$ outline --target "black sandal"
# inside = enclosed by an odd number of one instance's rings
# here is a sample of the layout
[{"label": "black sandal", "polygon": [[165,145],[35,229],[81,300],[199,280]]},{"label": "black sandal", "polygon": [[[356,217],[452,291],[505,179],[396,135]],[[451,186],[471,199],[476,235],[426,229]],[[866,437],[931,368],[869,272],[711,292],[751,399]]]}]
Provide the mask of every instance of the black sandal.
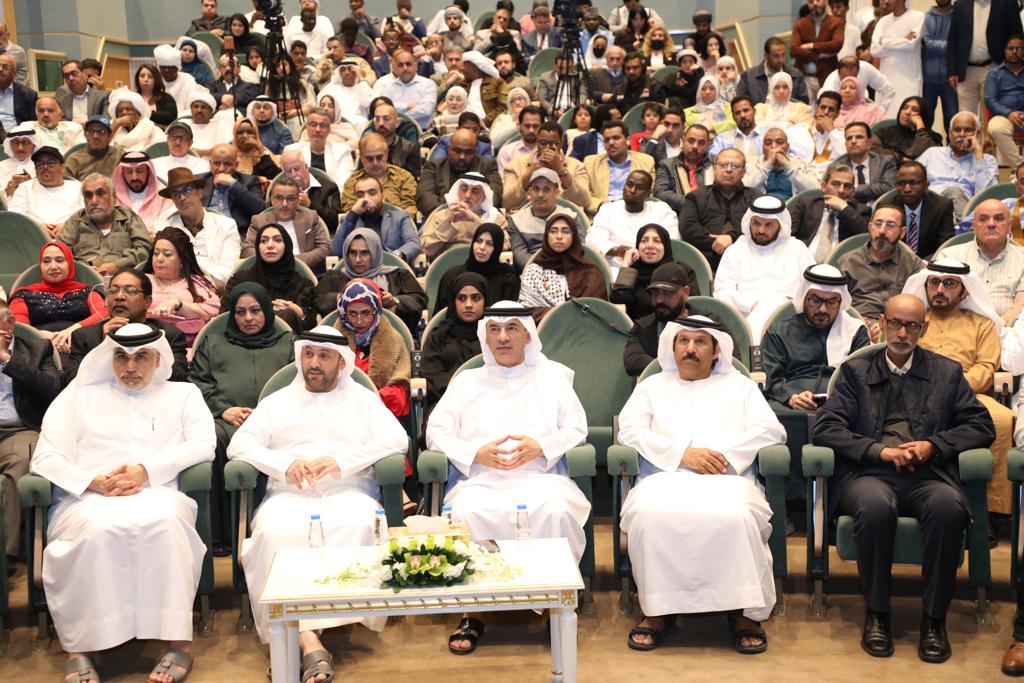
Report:
[{"label": "black sandal", "polygon": [[[483,622],[477,619],[468,617],[461,620],[458,627],[449,638],[448,647],[450,652],[457,655],[468,655],[475,651],[479,640],[484,634],[485,630],[485,626]],[[471,646],[465,649],[460,649],[453,647],[453,642],[458,640],[466,640],[470,642]]]},{"label": "black sandal", "polygon": [[[672,629],[675,622],[674,615],[664,615],[665,624],[662,629],[657,629],[649,627],[636,626],[631,629],[627,641],[628,646],[632,649],[640,651],[652,651],[659,645],[661,641]],[[652,638],[652,643],[648,644],[642,644],[635,641],[634,637],[639,635],[648,636]]]},{"label": "black sandal", "polygon": [[301,682],[307,683],[319,675],[324,675],[327,677],[320,683],[329,683],[335,679],[333,657],[327,650],[319,649],[308,653],[301,658]]},{"label": "black sandal", "polygon": [[[736,630],[736,624],[739,614],[734,613],[729,615],[729,624],[733,634],[734,649],[741,654],[758,654],[767,651],[768,641],[765,630],[758,624],[758,628]],[[762,641],[760,645],[750,645],[744,646],[741,641],[745,638],[757,638]]]}]

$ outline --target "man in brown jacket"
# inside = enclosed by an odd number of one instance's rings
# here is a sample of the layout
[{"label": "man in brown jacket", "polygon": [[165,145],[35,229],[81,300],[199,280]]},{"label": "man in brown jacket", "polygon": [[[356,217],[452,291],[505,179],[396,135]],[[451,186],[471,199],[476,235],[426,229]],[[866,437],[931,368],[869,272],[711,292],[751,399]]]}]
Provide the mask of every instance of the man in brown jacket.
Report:
[{"label": "man in brown jacket", "polygon": [[796,22],[792,30],[790,52],[795,62],[794,66],[805,74],[805,81],[810,102],[814,103],[817,92],[827,76],[837,68],[837,54],[843,45],[845,36],[845,20],[825,14],[826,0],[807,0],[809,14]]},{"label": "man in brown jacket", "polygon": [[[501,78],[493,61],[477,51],[470,51],[463,54],[463,72],[465,79],[464,86],[468,93],[472,93],[472,88],[476,87],[475,81],[480,80],[480,96],[483,107],[482,118],[485,126],[489,128],[496,117],[507,109],[507,102],[509,87],[507,82]],[[479,116],[482,112],[476,112]]]}]

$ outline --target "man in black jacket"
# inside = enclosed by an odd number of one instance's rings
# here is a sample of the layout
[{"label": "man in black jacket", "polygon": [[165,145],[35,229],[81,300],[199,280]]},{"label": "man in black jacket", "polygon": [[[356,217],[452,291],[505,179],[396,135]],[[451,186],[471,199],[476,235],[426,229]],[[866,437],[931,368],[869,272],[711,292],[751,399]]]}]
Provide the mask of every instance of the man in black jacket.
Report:
[{"label": "man in black jacket", "polygon": [[680,232],[684,240],[701,251],[715,270],[722,255],[740,236],[742,217],[759,193],[743,185],[742,180],[745,170],[745,157],[737,148],[722,150],[715,161],[714,170],[714,181],[710,186],[700,187],[686,194],[680,217]]},{"label": "man in black jacket", "polygon": [[903,208],[907,229],[904,240],[916,254],[929,260],[940,245],[954,236],[953,201],[930,190],[925,167],[915,160],[906,160],[897,168],[896,185],[899,198],[896,204]]},{"label": "man in black jacket", "polygon": [[898,513],[917,516],[922,532],[923,607],[918,654],[923,661],[939,663],[949,658],[951,651],[944,620],[952,595],[968,517],[965,492],[959,477],[958,460],[961,451],[989,446],[996,435],[988,410],[976,399],[959,363],[917,346],[927,327],[925,303],[913,295],[892,296],[880,321],[887,333],[887,348],[845,362],[840,368],[838,381],[819,412],[811,432],[812,444],[835,449],[835,472],[830,483],[830,519],[839,514],[852,515],[858,570],[868,609],[861,644],[866,653],[878,657],[891,656],[894,649],[891,631],[891,572]]},{"label": "man in black jacket", "polygon": [[625,74],[625,81],[621,94],[614,98],[623,112],[627,112],[638,104],[649,101],[663,103],[667,97],[663,84],[652,76],[647,73],[644,58],[639,52],[631,52],[626,55],[623,64],[623,70]]},{"label": "man in black jacket", "polygon": [[959,102],[959,111],[968,111],[980,116],[981,90],[988,73],[997,65],[1003,62],[1005,50],[1010,36],[1023,32],[1019,6],[1017,0],[989,0],[988,21],[983,29],[986,41],[984,49],[975,49],[975,0],[956,0],[953,7],[947,43],[946,56],[948,79],[950,86],[956,89]]},{"label": "man in black jacket", "polygon": [[187,350],[185,336],[177,327],[145,316],[152,299],[152,283],[146,276],[133,269],[121,269],[113,276],[107,290],[106,306],[112,317],[89,326],[81,328],[72,332],[70,358],[64,363],[62,381],[65,387],[76,377],[80,363],[88,352],[100,345],[107,334],[129,323],[143,323],[163,331],[174,355],[174,361],[170,381],[188,381]]},{"label": "man in black jacket", "polygon": [[[682,211],[686,194],[713,181],[713,166],[712,159],[708,153],[712,134],[704,125],[698,123],[690,126],[680,138],[682,150],[675,158],[666,158],[663,151],[661,160],[656,160],[656,175],[654,187],[654,197],[665,202],[678,213]],[[643,149],[650,150],[657,145],[649,145]],[[668,111],[679,112],[673,108]],[[667,119],[671,114],[666,114]]]},{"label": "man in black jacket", "polygon": [[657,267],[652,274],[648,289],[655,312],[639,318],[628,334],[623,356],[624,366],[628,375],[638,377],[651,362],[656,359],[660,334],[666,323],[687,314],[686,302],[691,292],[690,275],[681,264],[670,262]]},{"label": "man in black jacket", "polygon": [[229,61],[226,54],[220,56],[221,77],[205,86],[217,102],[220,109],[233,108],[244,115],[249,103],[259,96],[259,85],[242,81],[239,77],[240,63],[236,60],[233,76],[229,65]]},{"label": "man in black jacket", "polygon": [[203,189],[202,202],[203,206],[217,211],[234,219],[238,227],[239,233],[244,236],[253,216],[266,208],[262,186],[258,177],[237,171],[237,151],[232,144],[218,144],[212,150],[209,158],[212,174],[212,182],[207,183]]},{"label": "man in black jacket", "polygon": [[484,175],[494,194],[494,207],[501,208],[503,185],[495,159],[490,157],[480,157],[477,152],[477,136],[470,129],[458,128],[452,136],[448,157],[443,159],[429,161],[424,165],[422,174],[419,178],[416,193],[416,203],[419,210],[424,216],[429,216],[432,211],[444,203],[446,195],[460,175],[473,171]]},{"label": "man in black jacket", "polygon": [[821,186],[824,196],[798,196],[788,210],[792,218],[792,236],[801,240],[808,246],[817,263],[823,263],[834,246],[853,235],[867,232],[870,207],[856,202],[853,198],[855,184],[853,171],[849,166],[836,162],[829,166]]},{"label": "man in black jacket", "polygon": [[[0,298],[0,486],[4,487],[3,529],[6,555],[11,559],[18,555],[21,514],[16,486],[17,479],[29,472],[30,446],[36,442],[44,413],[51,402],[61,390],[60,376],[55,366],[52,345],[48,340],[25,338],[14,334],[15,320],[6,303]],[[8,560],[0,556],[0,571]],[[7,572],[0,572],[0,580],[7,581]]]}]

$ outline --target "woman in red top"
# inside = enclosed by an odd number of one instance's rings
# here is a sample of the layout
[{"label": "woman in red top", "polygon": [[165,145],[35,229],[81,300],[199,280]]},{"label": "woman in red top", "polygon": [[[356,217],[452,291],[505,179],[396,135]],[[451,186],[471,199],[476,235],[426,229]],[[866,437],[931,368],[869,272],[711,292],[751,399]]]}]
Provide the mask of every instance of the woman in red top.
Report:
[{"label": "woman in red top", "polygon": [[50,339],[59,352],[66,353],[70,351],[71,332],[81,327],[94,324],[109,317],[104,299],[93,286],[76,281],[76,270],[72,253],[67,244],[51,240],[40,249],[40,264],[41,282],[20,287],[10,296],[9,307],[18,322],[34,327],[44,336]]}]

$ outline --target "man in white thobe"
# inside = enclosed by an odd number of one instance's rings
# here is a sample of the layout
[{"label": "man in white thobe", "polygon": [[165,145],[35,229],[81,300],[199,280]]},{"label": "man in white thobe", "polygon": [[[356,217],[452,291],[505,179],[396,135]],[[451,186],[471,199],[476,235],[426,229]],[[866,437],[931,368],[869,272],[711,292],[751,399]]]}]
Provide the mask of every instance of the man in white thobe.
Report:
[{"label": "man in white thobe", "polygon": [[191,152],[194,136],[191,125],[184,121],[175,121],[168,126],[165,132],[167,137],[168,155],[153,159],[152,163],[158,179],[162,185],[166,185],[170,171],[175,168],[188,168],[197,176],[212,173],[208,160]]},{"label": "man in white thobe", "polygon": [[42,578],[48,605],[63,649],[69,654],[65,673],[89,675],[79,680],[99,680],[88,653],[109,649],[134,638],[169,641],[169,647],[148,680],[167,683],[191,669],[192,607],[200,579],[205,547],[195,528],[197,505],[177,488],[177,476],[187,467],[214,459],[215,440],[214,421],[197,387],[187,383],[169,381],[174,358],[162,331],[134,322],[110,333],[82,362],[75,380],[51,405],[43,421],[40,438],[29,469],[55,484],[42,566]]},{"label": "man in white thobe", "polygon": [[234,116],[234,110],[230,108],[218,111],[216,100],[205,88],[198,87],[186,97],[186,107],[190,112],[192,117],[191,128],[193,134],[192,149],[203,158],[209,156],[213,148],[219,144],[231,144],[233,140]]},{"label": "man in white thobe", "polygon": [[785,432],[755,383],[735,370],[731,362],[733,341],[720,325],[700,315],[668,323],[659,338],[658,358],[662,371],[639,383],[619,416],[619,442],[637,449],[641,457],[639,482],[623,504],[620,527],[628,536],[629,553],[644,618],[630,634],[628,644],[632,649],[653,650],[675,614],[729,611],[737,651],[748,653],[764,652],[768,640],[759,622],[769,617],[776,600],[769,545],[771,509],[756,481],[755,460],[761,447],[785,442]]},{"label": "man in white thobe", "polygon": [[30,158],[34,150],[40,146],[33,127],[26,122],[9,131],[3,142],[3,149],[7,158],[0,162],[0,189],[6,203],[21,184],[35,177],[35,167]]},{"label": "man in white thobe", "polygon": [[[529,310],[514,302],[504,300],[485,312],[477,328],[485,366],[456,374],[430,416],[426,433],[428,448],[445,453],[453,469],[444,503],[451,505],[453,516],[468,523],[472,540],[514,538],[517,504],[527,505],[532,538],[566,538],[577,561],[583,556],[586,540],[583,527],[590,513],[590,502],[568,476],[563,454],[587,438],[586,414],[572,387],[572,370],[545,357]],[[458,654],[474,650],[484,626],[477,618],[464,618],[449,641],[449,648]]]},{"label": "man in white thobe", "polygon": [[[258,604],[276,551],[308,547],[308,530],[311,514],[320,514],[328,547],[372,545],[379,490],[372,467],[379,459],[406,450],[409,438],[397,420],[374,393],[351,378],[356,360],[343,335],[331,326],[318,326],[295,342],[295,363],[299,371],[290,385],[262,399],[231,440],[227,450],[228,459],[248,462],[269,477],[266,495],[252,522],[252,536],[244,542],[240,560],[244,569],[258,635],[263,643],[268,642],[267,614]],[[321,643],[316,630],[360,621],[377,632],[383,629],[384,619],[362,619],[303,620],[299,636],[305,680],[333,673],[333,659]]]},{"label": "man in white thobe", "polygon": [[188,96],[195,88],[199,87],[192,75],[181,71],[181,52],[173,46],[168,44],[162,44],[154,48],[154,57],[164,82],[167,93],[174,98],[179,112],[188,110],[187,100]]},{"label": "man in white thobe", "polygon": [[62,111],[56,98],[49,96],[41,96],[37,101],[35,106],[36,114],[36,121],[28,124],[34,127],[40,146],[51,146],[57,148],[62,154],[66,154],[73,146],[86,143],[83,126],[73,121],[62,120]]},{"label": "man in white thobe", "polygon": [[805,243],[791,236],[791,216],[780,199],[767,195],[755,200],[742,219],[742,235],[722,256],[713,285],[714,297],[730,304],[746,318],[751,330],[752,345],[759,344],[767,320],[779,305],[792,299],[801,281],[804,270],[815,262]]},{"label": "man in white thobe", "polygon": [[892,9],[892,13],[878,19],[873,31],[870,51],[872,55],[880,59],[879,70],[889,78],[895,89],[895,96],[889,104],[886,111],[886,118],[897,118],[900,105],[907,97],[922,95],[922,85],[921,32],[924,21],[924,14],[917,10],[908,9],[906,0],[888,0],[888,4]]},{"label": "man in white thobe", "polygon": [[84,207],[81,182],[64,177],[65,165],[63,156],[56,148],[49,146],[41,146],[30,156],[35,169],[35,178],[21,183],[8,203],[9,210],[23,214],[39,223],[52,239],[57,239],[65,221],[73,214]]}]

